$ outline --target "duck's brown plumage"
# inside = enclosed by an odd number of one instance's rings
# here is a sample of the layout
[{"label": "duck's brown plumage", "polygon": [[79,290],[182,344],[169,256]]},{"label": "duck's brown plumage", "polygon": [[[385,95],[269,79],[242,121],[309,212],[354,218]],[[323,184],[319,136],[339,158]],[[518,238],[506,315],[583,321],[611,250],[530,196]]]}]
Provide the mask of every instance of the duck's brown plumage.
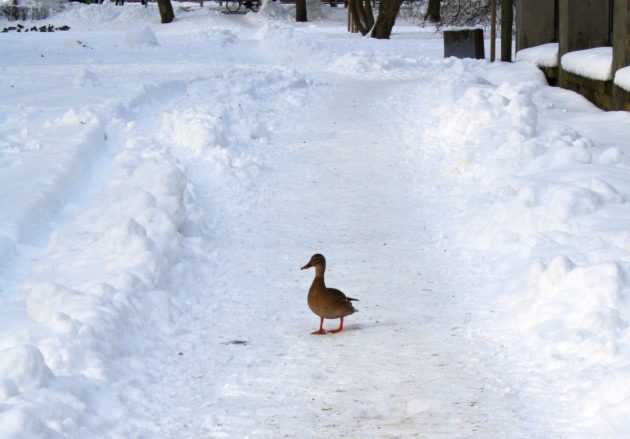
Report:
[{"label": "duck's brown plumage", "polygon": [[326,287],[324,277],[326,262],[324,256],[320,254],[314,254],[308,264],[301,268],[304,269],[314,267],[316,271],[315,277],[309,291],[307,299],[308,306],[314,313],[320,317],[320,329],[314,333],[321,334],[326,333],[323,329],[323,319],[341,319],[339,328],[331,332],[340,332],[343,328],[343,318],[358,311],[352,306],[352,301],[357,301],[357,299],[347,297],[344,293],[337,289]]}]

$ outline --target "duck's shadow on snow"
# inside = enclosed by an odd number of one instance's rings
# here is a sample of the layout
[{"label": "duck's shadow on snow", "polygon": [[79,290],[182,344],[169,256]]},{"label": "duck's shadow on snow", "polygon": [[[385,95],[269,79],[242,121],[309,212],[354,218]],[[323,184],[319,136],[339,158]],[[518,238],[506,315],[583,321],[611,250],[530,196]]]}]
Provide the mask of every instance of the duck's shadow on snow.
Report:
[{"label": "duck's shadow on snow", "polygon": [[337,335],[342,334],[348,332],[355,332],[363,330],[372,330],[373,328],[394,326],[396,324],[392,322],[369,322],[365,323],[356,323],[348,324],[344,325],[343,331],[339,333],[331,334],[331,330],[327,330],[327,335]]}]

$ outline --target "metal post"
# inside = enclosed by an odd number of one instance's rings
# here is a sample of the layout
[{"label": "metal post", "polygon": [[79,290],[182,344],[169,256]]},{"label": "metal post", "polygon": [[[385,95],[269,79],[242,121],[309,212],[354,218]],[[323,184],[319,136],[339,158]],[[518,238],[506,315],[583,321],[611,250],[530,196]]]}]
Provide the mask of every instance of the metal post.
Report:
[{"label": "metal post", "polygon": [[501,0],[501,61],[512,62],[512,37],[513,9],[512,0]]},{"label": "metal post", "polygon": [[496,0],[491,0],[491,18],[490,41],[490,62],[494,62],[496,58]]}]

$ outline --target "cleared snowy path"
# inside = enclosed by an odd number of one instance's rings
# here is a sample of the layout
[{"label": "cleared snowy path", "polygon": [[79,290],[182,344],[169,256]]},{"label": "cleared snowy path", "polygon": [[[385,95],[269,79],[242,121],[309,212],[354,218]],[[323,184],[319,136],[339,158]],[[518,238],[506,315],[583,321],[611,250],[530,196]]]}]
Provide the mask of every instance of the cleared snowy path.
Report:
[{"label": "cleared snowy path", "polygon": [[[627,236],[627,147],[630,120],[621,113],[601,113],[573,93],[546,86],[539,70],[527,65],[441,59],[442,44],[433,31],[401,26],[390,42],[346,34],[344,8],[325,8],[332,17],[312,25],[295,24],[278,4],[275,19],[263,14],[227,16],[214,8],[179,10],[176,23],[160,26],[156,8],[73,5],[66,12],[72,34],[7,34],[2,41],[10,55],[1,63],[8,100],[0,108],[0,177],[5,208],[1,219],[0,326],[0,438],[270,438],[369,437],[578,439],[625,436],[627,405]],[[327,283],[361,300],[342,333],[312,336],[319,319],[308,310],[305,297],[314,273],[298,270],[317,251],[328,257]],[[43,66],[57,69],[40,84],[49,94],[32,85]],[[68,158],[63,163],[50,160],[54,152]]]},{"label": "cleared snowy path", "polygon": [[[479,275],[449,237],[465,215],[449,197],[441,175],[445,166],[427,134],[423,143],[410,145],[408,106],[410,92],[420,108],[431,108],[447,89],[433,81],[418,89],[418,82],[341,81],[335,86],[322,87],[311,108],[293,116],[285,115],[268,151],[277,167],[261,174],[252,187],[233,189],[226,197],[243,198],[240,209],[223,209],[213,229],[210,245],[218,250],[211,265],[201,268],[187,289],[200,300],[180,345],[182,353],[172,366],[164,394],[172,394],[164,420],[166,431],[184,423],[192,437],[205,432],[214,437],[474,437],[493,438],[558,437],[559,431],[535,409],[542,392],[536,379],[530,390],[512,394],[512,386],[522,388],[528,372],[497,354],[500,349],[471,328],[471,314],[482,312],[475,303]],[[327,283],[359,299],[359,313],[349,318],[344,333],[312,336],[319,320],[306,308],[306,294],[313,273],[298,270],[315,251],[328,257]],[[189,163],[189,174],[205,217],[216,217],[217,201],[209,171],[203,165]],[[437,122],[427,114],[422,129]]]}]

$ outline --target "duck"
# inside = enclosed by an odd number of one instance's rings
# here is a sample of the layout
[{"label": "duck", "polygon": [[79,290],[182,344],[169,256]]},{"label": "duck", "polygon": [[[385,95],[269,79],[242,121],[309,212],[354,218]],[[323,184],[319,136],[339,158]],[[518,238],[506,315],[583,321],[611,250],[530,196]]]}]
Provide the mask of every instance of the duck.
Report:
[{"label": "duck", "polygon": [[324,319],[340,319],[340,324],[338,328],[330,331],[332,333],[337,333],[343,330],[344,317],[348,316],[358,311],[352,304],[353,301],[358,301],[358,299],[348,297],[340,290],[326,287],[324,277],[326,266],[326,258],[321,254],[314,254],[308,263],[300,268],[303,270],[311,268],[315,268],[315,277],[309,290],[307,298],[308,305],[312,312],[320,317],[320,324],[319,329],[311,333],[317,335],[327,334],[323,327]]}]

